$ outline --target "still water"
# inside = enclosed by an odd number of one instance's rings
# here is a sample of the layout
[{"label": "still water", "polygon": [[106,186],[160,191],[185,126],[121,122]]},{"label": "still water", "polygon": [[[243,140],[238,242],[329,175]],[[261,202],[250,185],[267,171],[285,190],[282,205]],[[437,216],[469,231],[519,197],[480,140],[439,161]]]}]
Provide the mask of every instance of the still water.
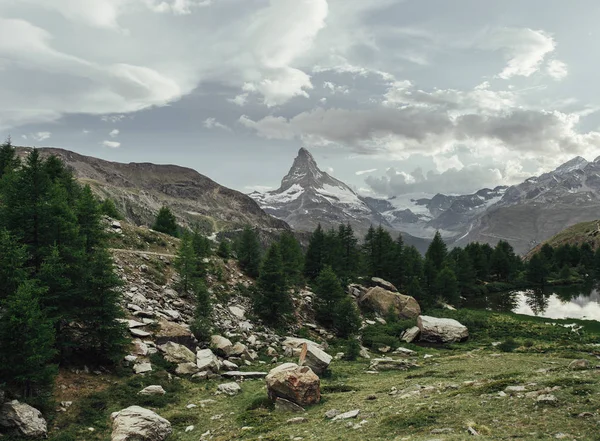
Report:
[{"label": "still water", "polygon": [[582,286],[554,287],[543,290],[535,290],[517,291],[499,294],[490,300],[489,308],[496,311],[510,311],[521,314],[557,319],[572,318],[577,319],[600,320],[600,293],[597,287],[580,285]]}]

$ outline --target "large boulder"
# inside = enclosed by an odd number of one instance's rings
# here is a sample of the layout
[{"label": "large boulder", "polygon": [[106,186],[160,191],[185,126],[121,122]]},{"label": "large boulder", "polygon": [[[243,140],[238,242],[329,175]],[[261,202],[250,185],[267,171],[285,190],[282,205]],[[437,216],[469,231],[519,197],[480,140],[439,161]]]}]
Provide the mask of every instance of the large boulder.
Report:
[{"label": "large boulder", "polygon": [[400,318],[409,319],[418,317],[422,312],[418,303],[413,297],[390,291],[380,287],[374,287],[367,291],[359,300],[361,307],[372,310],[382,315],[386,315],[391,311]]},{"label": "large boulder", "polygon": [[111,418],[113,421],[113,429],[111,437],[111,441],[163,441],[173,432],[169,421],[161,417],[157,414],[147,409],[137,406],[131,406],[118,412],[112,413]]},{"label": "large boulder", "polygon": [[272,401],[282,398],[302,406],[312,405],[320,402],[321,395],[320,390],[320,378],[307,366],[301,366],[291,363],[287,363],[271,370],[266,378],[267,389],[269,397]]},{"label": "large boulder", "polygon": [[397,288],[396,288],[392,283],[380,278],[376,277],[371,277],[371,282],[373,286],[380,287],[386,290],[394,292],[398,292]]},{"label": "large boulder", "polygon": [[218,354],[222,356],[227,357],[231,355],[234,346],[230,340],[222,336],[218,335],[213,335],[211,338],[211,346],[215,351]]},{"label": "large boulder", "polygon": [[190,330],[189,327],[169,321],[161,318],[158,323],[160,327],[159,331],[156,332],[154,336],[155,342],[157,346],[163,345],[169,341],[181,344],[187,347],[191,350],[194,350],[197,344],[197,340],[196,339]]},{"label": "large boulder", "polygon": [[174,342],[168,342],[158,348],[164,353],[164,358],[168,361],[174,363],[193,363],[196,359],[196,355],[189,349],[185,346]]},{"label": "large boulder", "polygon": [[420,340],[435,343],[450,343],[463,341],[467,339],[469,335],[467,327],[455,320],[446,318],[438,318],[427,316],[418,316],[417,325],[420,330]]},{"label": "large boulder", "polygon": [[0,408],[0,428],[8,429],[10,431],[14,431],[20,435],[27,438],[47,438],[47,424],[40,411],[24,403],[15,400],[4,403]]},{"label": "large boulder", "polygon": [[301,360],[299,364],[310,367],[317,375],[322,375],[328,368],[333,358],[333,357],[317,347],[313,345],[306,345],[306,353],[302,352],[301,356]]},{"label": "large boulder", "polygon": [[196,363],[199,371],[203,372],[211,370],[214,373],[218,373],[221,368],[221,362],[214,354],[210,349],[205,349],[197,352],[197,356]]}]

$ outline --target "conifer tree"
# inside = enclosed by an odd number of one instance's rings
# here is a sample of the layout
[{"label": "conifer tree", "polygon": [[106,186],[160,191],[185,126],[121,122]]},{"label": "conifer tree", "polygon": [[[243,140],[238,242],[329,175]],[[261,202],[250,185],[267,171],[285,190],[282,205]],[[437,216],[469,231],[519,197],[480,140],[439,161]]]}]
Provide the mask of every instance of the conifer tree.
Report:
[{"label": "conifer tree", "polygon": [[292,286],[297,286],[301,285],[303,281],[303,277],[302,273],[304,264],[304,258],[300,244],[291,231],[284,231],[279,238],[279,248],[281,253],[284,271],[289,285]]},{"label": "conifer tree", "polygon": [[335,305],[333,326],[338,337],[346,339],[358,333],[361,325],[361,319],[356,304],[353,299],[348,296],[346,296]]},{"label": "conifer tree", "polygon": [[105,198],[102,202],[100,206],[100,210],[101,214],[109,217],[113,219],[122,220],[123,216],[122,215],[117,208],[113,200],[109,198]]},{"label": "conifer tree", "polygon": [[210,294],[203,279],[198,279],[194,281],[193,291],[196,299],[196,305],[194,311],[194,317],[190,327],[196,338],[200,341],[207,341],[210,337],[212,333],[212,321],[211,317],[212,311],[212,304],[210,298]]},{"label": "conifer tree", "polygon": [[341,280],[345,284],[347,284],[354,280],[358,275],[361,263],[360,260],[361,259],[360,250],[358,246],[358,241],[350,224],[345,225],[341,224],[338,230],[338,239],[340,243],[340,258],[338,274]]},{"label": "conifer tree", "polygon": [[477,274],[472,262],[471,258],[468,252],[459,248],[455,248],[457,255],[455,268],[456,268],[455,272],[458,283],[460,293],[467,299],[472,299],[476,292]]},{"label": "conifer tree", "polygon": [[219,244],[217,251],[217,255],[222,258],[225,259],[229,259],[231,255],[231,248],[230,244],[228,240],[223,239]]},{"label": "conifer tree", "polygon": [[426,259],[433,264],[433,268],[437,271],[441,271],[443,267],[448,254],[447,247],[441,236],[441,234],[437,231],[426,253]]},{"label": "conifer tree", "polygon": [[390,234],[380,226],[376,229],[370,227],[365,238],[363,246],[367,273],[368,277],[378,277],[388,280],[392,279],[396,270],[395,265],[395,244]]},{"label": "conifer tree", "polygon": [[313,284],[313,290],[315,294],[314,308],[317,320],[325,326],[333,326],[335,321],[335,306],[347,296],[340,283],[338,278],[333,270],[330,266],[326,266],[321,272]]},{"label": "conifer tree", "polygon": [[16,155],[16,150],[12,145],[10,136],[4,143],[0,145],[0,179],[7,173],[9,173],[17,168],[19,161]]},{"label": "conifer tree", "polygon": [[17,290],[6,298],[0,309],[0,341],[2,348],[0,352],[0,378],[11,386],[18,388],[24,397],[30,397],[50,389],[57,370],[52,362],[56,353],[54,346],[54,334],[52,323],[45,315],[40,307],[39,299],[44,291],[32,280],[27,280],[22,283]]},{"label": "conifer tree", "polygon": [[178,238],[178,228],[175,215],[172,212],[167,206],[163,206],[159,211],[152,227],[153,230],[167,234]]},{"label": "conifer tree", "polygon": [[438,297],[443,299],[452,305],[458,306],[460,302],[460,298],[459,285],[456,277],[453,271],[449,267],[445,266],[438,274],[436,281],[436,287],[435,287]]},{"label": "conifer tree", "polygon": [[491,272],[497,276],[499,280],[502,280],[508,283],[516,274],[522,264],[520,259],[514,252],[514,250],[508,242],[504,241],[499,241],[492,254],[490,264]]},{"label": "conifer tree", "polygon": [[237,243],[236,249],[239,262],[241,267],[248,276],[255,278],[259,276],[261,263],[261,256],[260,245],[257,233],[247,225],[243,231]]},{"label": "conifer tree", "polygon": [[0,304],[6,298],[15,292],[20,284],[28,277],[27,272],[24,267],[27,259],[26,250],[6,229],[0,229]]},{"label": "conifer tree", "polygon": [[324,266],[325,250],[325,235],[320,224],[319,224],[311,236],[305,257],[304,274],[309,281],[312,281],[317,278]]},{"label": "conifer tree", "polygon": [[288,315],[293,311],[293,305],[290,294],[287,288],[286,278],[284,273],[281,255],[278,244],[274,243],[269,248],[262,264],[256,286],[257,290],[254,297],[254,309],[258,316],[264,321],[269,324],[280,326],[286,323]]},{"label": "conifer tree", "polygon": [[528,280],[532,283],[544,286],[547,282],[549,274],[549,266],[547,262],[544,254],[540,253],[535,253],[532,257],[529,262],[526,275]]},{"label": "conifer tree", "polygon": [[196,280],[202,276],[200,269],[198,256],[196,254],[193,242],[192,237],[189,233],[185,233],[182,238],[177,253],[174,264],[179,276],[178,288],[185,294],[189,293],[193,287]]}]

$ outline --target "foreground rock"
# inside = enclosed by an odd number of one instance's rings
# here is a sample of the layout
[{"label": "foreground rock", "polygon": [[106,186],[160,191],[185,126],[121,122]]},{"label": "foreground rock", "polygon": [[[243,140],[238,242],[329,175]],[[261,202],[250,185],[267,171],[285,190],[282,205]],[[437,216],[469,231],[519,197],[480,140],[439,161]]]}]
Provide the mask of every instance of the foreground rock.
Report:
[{"label": "foreground rock", "polygon": [[467,327],[453,319],[429,317],[430,316],[418,316],[417,325],[420,331],[420,340],[435,343],[451,343],[463,341],[467,339],[469,335]]},{"label": "foreground rock", "polygon": [[304,352],[304,347],[301,355],[301,359],[300,366],[304,365],[310,367],[314,373],[318,375],[322,375],[328,369],[333,357],[317,347],[313,345],[306,345],[306,352]]},{"label": "foreground rock", "polygon": [[416,318],[421,314],[421,310],[417,301],[412,297],[393,292],[380,287],[371,288],[359,301],[362,307],[376,312],[382,315],[386,315],[391,311],[400,318],[407,319]]},{"label": "foreground rock", "polygon": [[230,340],[222,336],[218,335],[213,335],[211,338],[211,345],[215,350],[216,353],[222,356],[227,357],[231,355],[234,346]]},{"label": "foreground rock", "polygon": [[270,371],[266,378],[267,389],[269,398],[274,401],[280,398],[290,401],[300,406],[304,406],[316,404],[320,402],[321,395],[320,390],[320,379],[309,367],[305,366],[301,367],[293,363],[286,363],[275,368]]},{"label": "foreground rock", "polygon": [[189,349],[185,346],[174,342],[168,342],[158,348],[164,353],[164,358],[168,361],[174,363],[193,363],[196,359],[196,355]]},{"label": "foreground rock", "polygon": [[47,424],[40,411],[24,403],[15,400],[3,404],[0,408],[0,428],[7,429],[10,431],[14,431],[20,435],[29,438],[47,438]]},{"label": "foreground rock", "polygon": [[205,349],[197,352],[197,356],[196,363],[198,370],[202,372],[209,371],[214,373],[218,373],[221,367],[221,363],[219,360],[210,349]]},{"label": "foreground rock", "polygon": [[150,410],[137,406],[131,406],[118,412],[112,413],[111,418],[113,421],[113,429],[111,437],[111,441],[164,441],[172,432],[171,423]]}]

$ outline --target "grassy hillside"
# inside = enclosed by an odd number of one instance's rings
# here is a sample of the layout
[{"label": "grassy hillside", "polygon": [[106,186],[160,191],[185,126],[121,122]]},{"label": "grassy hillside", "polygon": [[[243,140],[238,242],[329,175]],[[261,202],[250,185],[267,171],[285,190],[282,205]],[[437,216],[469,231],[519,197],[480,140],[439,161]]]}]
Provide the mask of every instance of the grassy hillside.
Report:
[{"label": "grassy hillside", "polygon": [[580,246],[588,242],[594,250],[600,248],[600,220],[594,220],[594,221],[578,223],[562,231],[546,241],[540,244],[528,253],[528,257],[534,254],[546,243],[554,247],[556,247],[567,244]]}]

